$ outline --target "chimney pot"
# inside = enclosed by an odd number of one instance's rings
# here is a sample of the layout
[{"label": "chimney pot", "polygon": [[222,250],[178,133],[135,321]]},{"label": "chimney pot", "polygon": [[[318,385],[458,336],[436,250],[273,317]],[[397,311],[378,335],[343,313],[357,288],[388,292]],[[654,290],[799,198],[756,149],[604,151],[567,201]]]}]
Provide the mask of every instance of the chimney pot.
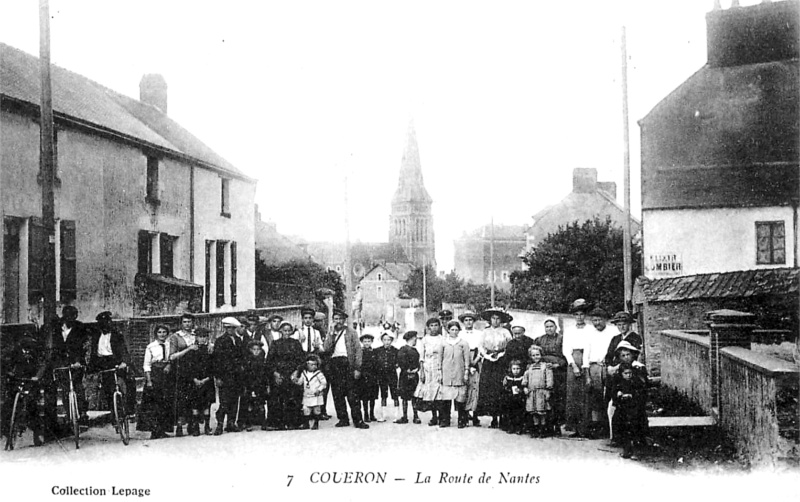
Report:
[{"label": "chimney pot", "polygon": [[167,113],[167,83],[163,76],[159,74],[144,74],[140,82],[140,101],[144,103],[149,104],[156,107],[165,114]]}]

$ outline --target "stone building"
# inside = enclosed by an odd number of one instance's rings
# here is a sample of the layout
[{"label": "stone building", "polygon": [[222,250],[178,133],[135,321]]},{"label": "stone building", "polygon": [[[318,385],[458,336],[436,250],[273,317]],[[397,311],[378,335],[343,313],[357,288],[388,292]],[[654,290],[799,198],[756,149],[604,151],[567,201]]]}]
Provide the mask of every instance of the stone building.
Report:
[{"label": "stone building", "polygon": [[[593,168],[574,168],[573,173],[573,191],[559,202],[540,211],[532,217],[532,224],[526,229],[527,250],[535,247],[538,243],[549,235],[558,231],[559,227],[568,225],[576,221],[580,223],[597,218],[604,220],[609,217],[613,223],[621,227],[625,219],[625,210],[616,201],[617,191],[616,182],[599,182],[597,176],[597,170]],[[631,229],[632,235],[636,235],[640,230],[640,223],[632,217],[631,222]]]},{"label": "stone building", "polygon": [[373,324],[380,320],[393,321],[403,318],[401,308],[408,306],[409,300],[400,299],[400,290],[403,284],[408,278],[412,270],[412,264],[387,262],[375,266],[366,272],[360,284],[363,297],[362,318],[368,324]]},{"label": "stone building", "polygon": [[636,282],[635,301],[641,309],[640,326],[644,333],[649,360],[658,356],[657,333],[670,318],[670,328],[696,328],[703,319],[687,320],[675,313],[690,308],[696,314],[725,307],[754,312],[761,327],[795,329],[797,325],[798,184],[800,121],[800,66],[798,62],[800,3],[788,0],[726,9],[716,8],[707,14],[707,63],[654,107],[641,121],[643,244],[646,277]]},{"label": "stone building", "polygon": [[431,212],[432,200],[424,185],[419,152],[414,128],[412,123],[408,130],[407,144],[403,155],[400,169],[398,185],[391,202],[391,214],[389,218],[389,243],[401,245],[409,262],[418,267],[428,263],[436,270],[435,251],[435,242],[433,226],[433,217]]},{"label": "stone building", "polygon": [[495,286],[508,291],[511,287],[510,276],[513,271],[522,270],[522,262],[519,256],[524,253],[526,244],[525,227],[513,225],[493,225],[485,225],[474,231],[454,241],[454,271],[459,277],[477,284],[491,284],[492,261],[494,263],[495,277]]},{"label": "stone building", "polygon": [[[254,195],[256,183],[167,116],[167,86],[162,76],[146,75],[140,83],[140,100],[131,99],[73,72],[55,66],[51,69],[56,148],[55,228],[57,302],[77,306],[83,319],[93,319],[97,311],[110,310],[117,316],[168,314],[184,310],[215,312],[252,308],[254,299]],[[46,236],[41,219],[41,187],[37,179],[39,168],[39,59],[8,45],[0,44],[0,197],[3,221],[3,258],[0,270],[3,323],[28,322],[29,315],[38,316],[42,295],[42,257]]]}]

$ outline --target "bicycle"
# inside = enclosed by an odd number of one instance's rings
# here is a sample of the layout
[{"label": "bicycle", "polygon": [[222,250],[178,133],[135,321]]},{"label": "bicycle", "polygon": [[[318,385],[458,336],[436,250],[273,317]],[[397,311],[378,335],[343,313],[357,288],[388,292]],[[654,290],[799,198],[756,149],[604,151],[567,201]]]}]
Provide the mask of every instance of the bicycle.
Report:
[{"label": "bicycle", "polygon": [[54,371],[68,371],[70,389],[68,394],[67,415],[68,419],[71,423],[76,449],[79,449],[79,438],[80,432],[78,403],[77,394],[74,389],[71,366],[66,366],[64,367],[54,368]]},{"label": "bicycle", "polygon": [[[21,438],[28,426],[29,412],[28,408],[31,395],[35,388],[38,380],[29,378],[19,378],[16,385],[17,389],[14,397],[5,447],[9,451],[14,450],[18,438]],[[39,430],[31,426],[34,436],[34,446],[39,446],[44,443],[41,435],[41,426],[43,421],[44,407],[44,389],[38,387],[36,407],[37,418],[40,422]]]},{"label": "bicycle", "polygon": [[[115,389],[113,395],[113,414],[115,429],[120,436],[124,445],[128,445],[130,440],[129,423],[128,416],[125,407],[124,397],[121,391],[117,371],[120,367],[115,367],[110,369],[99,371],[98,374],[113,372]],[[102,386],[102,377],[101,384]]]}]

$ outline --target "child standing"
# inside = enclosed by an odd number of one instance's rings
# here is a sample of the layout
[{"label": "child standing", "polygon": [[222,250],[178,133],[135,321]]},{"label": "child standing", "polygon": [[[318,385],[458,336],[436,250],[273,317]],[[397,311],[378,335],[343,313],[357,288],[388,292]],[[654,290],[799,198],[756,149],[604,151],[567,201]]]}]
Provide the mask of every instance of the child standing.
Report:
[{"label": "child standing", "polygon": [[521,435],[524,430],[525,404],[525,396],[523,383],[524,377],[522,366],[522,362],[518,360],[512,360],[509,366],[510,375],[506,375],[503,380],[504,398],[503,414],[508,421],[509,426],[506,432],[510,434],[516,434]]},{"label": "child standing", "polygon": [[302,371],[298,371],[293,378],[294,383],[303,386],[303,396],[302,400],[303,412],[306,422],[300,427],[303,429],[308,429],[310,420],[314,419],[310,429],[315,430],[319,429],[319,423],[323,401],[323,394],[327,387],[327,382],[323,374],[319,369],[321,364],[320,359],[316,354],[309,354],[306,358],[304,367]]},{"label": "child standing", "polygon": [[629,362],[621,362],[618,369],[618,378],[616,374],[612,386],[612,399],[616,408],[613,418],[613,424],[614,435],[623,446],[622,458],[635,458],[635,445],[644,439],[646,429],[643,424],[647,424],[646,407],[646,386],[641,379],[634,376],[634,369]]},{"label": "child standing", "polygon": [[210,333],[208,329],[200,327],[195,330],[195,341],[199,350],[188,352],[181,363],[186,375],[191,379],[188,395],[188,405],[191,410],[190,435],[195,436],[200,436],[200,422],[204,421],[204,433],[209,436],[212,432],[210,426],[210,408],[216,399],[215,387],[213,377],[212,358],[209,347],[209,337]]},{"label": "child standing", "polygon": [[242,406],[245,411],[244,424],[246,430],[251,432],[254,425],[261,426],[262,430],[266,428],[265,404],[267,399],[269,380],[269,373],[260,340],[250,340],[247,345],[249,353],[245,364],[245,398]]},{"label": "child standing", "polygon": [[523,382],[527,396],[526,409],[530,418],[531,428],[531,437],[545,437],[552,434],[552,428],[547,427],[551,405],[550,400],[554,382],[553,372],[549,365],[543,361],[543,351],[541,347],[532,344],[528,351],[531,362],[524,375]]},{"label": "child standing", "polygon": [[357,391],[357,397],[363,407],[363,412],[364,422],[376,421],[374,408],[378,393],[377,372],[378,374],[377,361],[372,346],[374,339],[373,335],[364,333],[360,338],[362,345],[362,354],[361,377],[356,381]]},{"label": "child standing", "polygon": [[377,368],[377,384],[380,392],[381,408],[377,421],[385,421],[387,402],[390,395],[393,401],[395,409],[399,406],[397,383],[398,385],[397,364],[397,359],[398,349],[392,345],[394,338],[392,331],[386,331],[381,336],[382,346],[374,350],[374,354]]},{"label": "child standing", "polygon": [[399,382],[399,395],[402,400],[402,410],[403,416],[393,422],[399,424],[408,424],[408,405],[410,400],[413,413],[413,423],[420,424],[421,420],[419,419],[414,394],[419,382],[419,364],[420,356],[415,346],[417,342],[417,332],[412,330],[405,333],[404,338],[406,345],[400,348],[397,355],[397,363],[400,369]]}]

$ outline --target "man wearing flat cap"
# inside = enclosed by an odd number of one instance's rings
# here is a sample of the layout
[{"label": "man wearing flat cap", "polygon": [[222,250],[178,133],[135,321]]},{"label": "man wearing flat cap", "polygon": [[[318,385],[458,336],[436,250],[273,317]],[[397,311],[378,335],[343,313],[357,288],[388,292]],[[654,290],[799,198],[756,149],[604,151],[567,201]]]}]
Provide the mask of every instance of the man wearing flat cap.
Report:
[{"label": "man wearing flat cap", "polygon": [[[275,341],[282,337],[280,330],[280,326],[283,321],[283,317],[277,314],[274,314],[268,317],[269,328],[268,329],[268,335],[267,337],[268,341],[267,346],[271,345]],[[268,349],[265,345],[264,349],[268,354]]]},{"label": "man wearing flat cap", "polygon": [[309,354],[322,352],[322,335],[314,326],[314,322],[316,311],[310,307],[301,307],[302,324],[295,334],[295,338],[300,342],[305,352]]},{"label": "man wearing flat cap", "polygon": [[441,321],[442,325],[442,326],[446,326],[447,323],[453,319],[453,313],[451,310],[447,309],[442,309],[438,314],[439,320]]},{"label": "man wearing flat cap", "polygon": [[262,355],[265,358],[269,347],[268,346],[271,341],[268,335],[268,330],[267,326],[261,323],[258,311],[254,310],[249,310],[246,315],[241,327],[236,330],[245,338],[252,341],[261,341]]},{"label": "man wearing flat cap", "polygon": [[[117,375],[121,376],[121,391],[125,397],[126,409],[132,415],[135,411],[135,392],[127,392],[128,389],[136,389],[128,384],[130,374],[127,369],[129,361],[129,355],[127,345],[123,335],[112,324],[112,312],[104,311],[96,316],[97,323],[91,338],[89,372],[97,372],[118,367]],[[111,372],[102,373],[101,382],[109,410],[113,409],[113,394],[115,387],[114,377]]]},{"label": "man wearing flat cap", "polygon": [[241,412],[242,398],[244,390],[244,369],[247,351],[247,341],[241,333],[237,333],[237,328],[241,328],[241,324],[235,317],[227,317],[222,320],[224,334],[216,341],[213,356],[214,372],[219,384],[219,407],[216,413],[217,424],[214,435],[222,435],[226,415],[228,420],[225,432],[238,432],[237,419]]},{"label": "man wearing flat cap", "polygon": [[355,383],[361,376],[360,372],[362,361],[362,348],[356,332],[347,326],[347,313],[341,310],[333,308],[332,298],[326,298],[325,302],[332,317],[332,325],[324,344],[324,350],[328,356],[328,371],[326,375],[329,379],[338,421],[335,427],[345,427],[350,425],[347,412],[347,406],[349,405],[354,427],[362,429],[369,429],[368,425],[364,423],[356,393]]}]

